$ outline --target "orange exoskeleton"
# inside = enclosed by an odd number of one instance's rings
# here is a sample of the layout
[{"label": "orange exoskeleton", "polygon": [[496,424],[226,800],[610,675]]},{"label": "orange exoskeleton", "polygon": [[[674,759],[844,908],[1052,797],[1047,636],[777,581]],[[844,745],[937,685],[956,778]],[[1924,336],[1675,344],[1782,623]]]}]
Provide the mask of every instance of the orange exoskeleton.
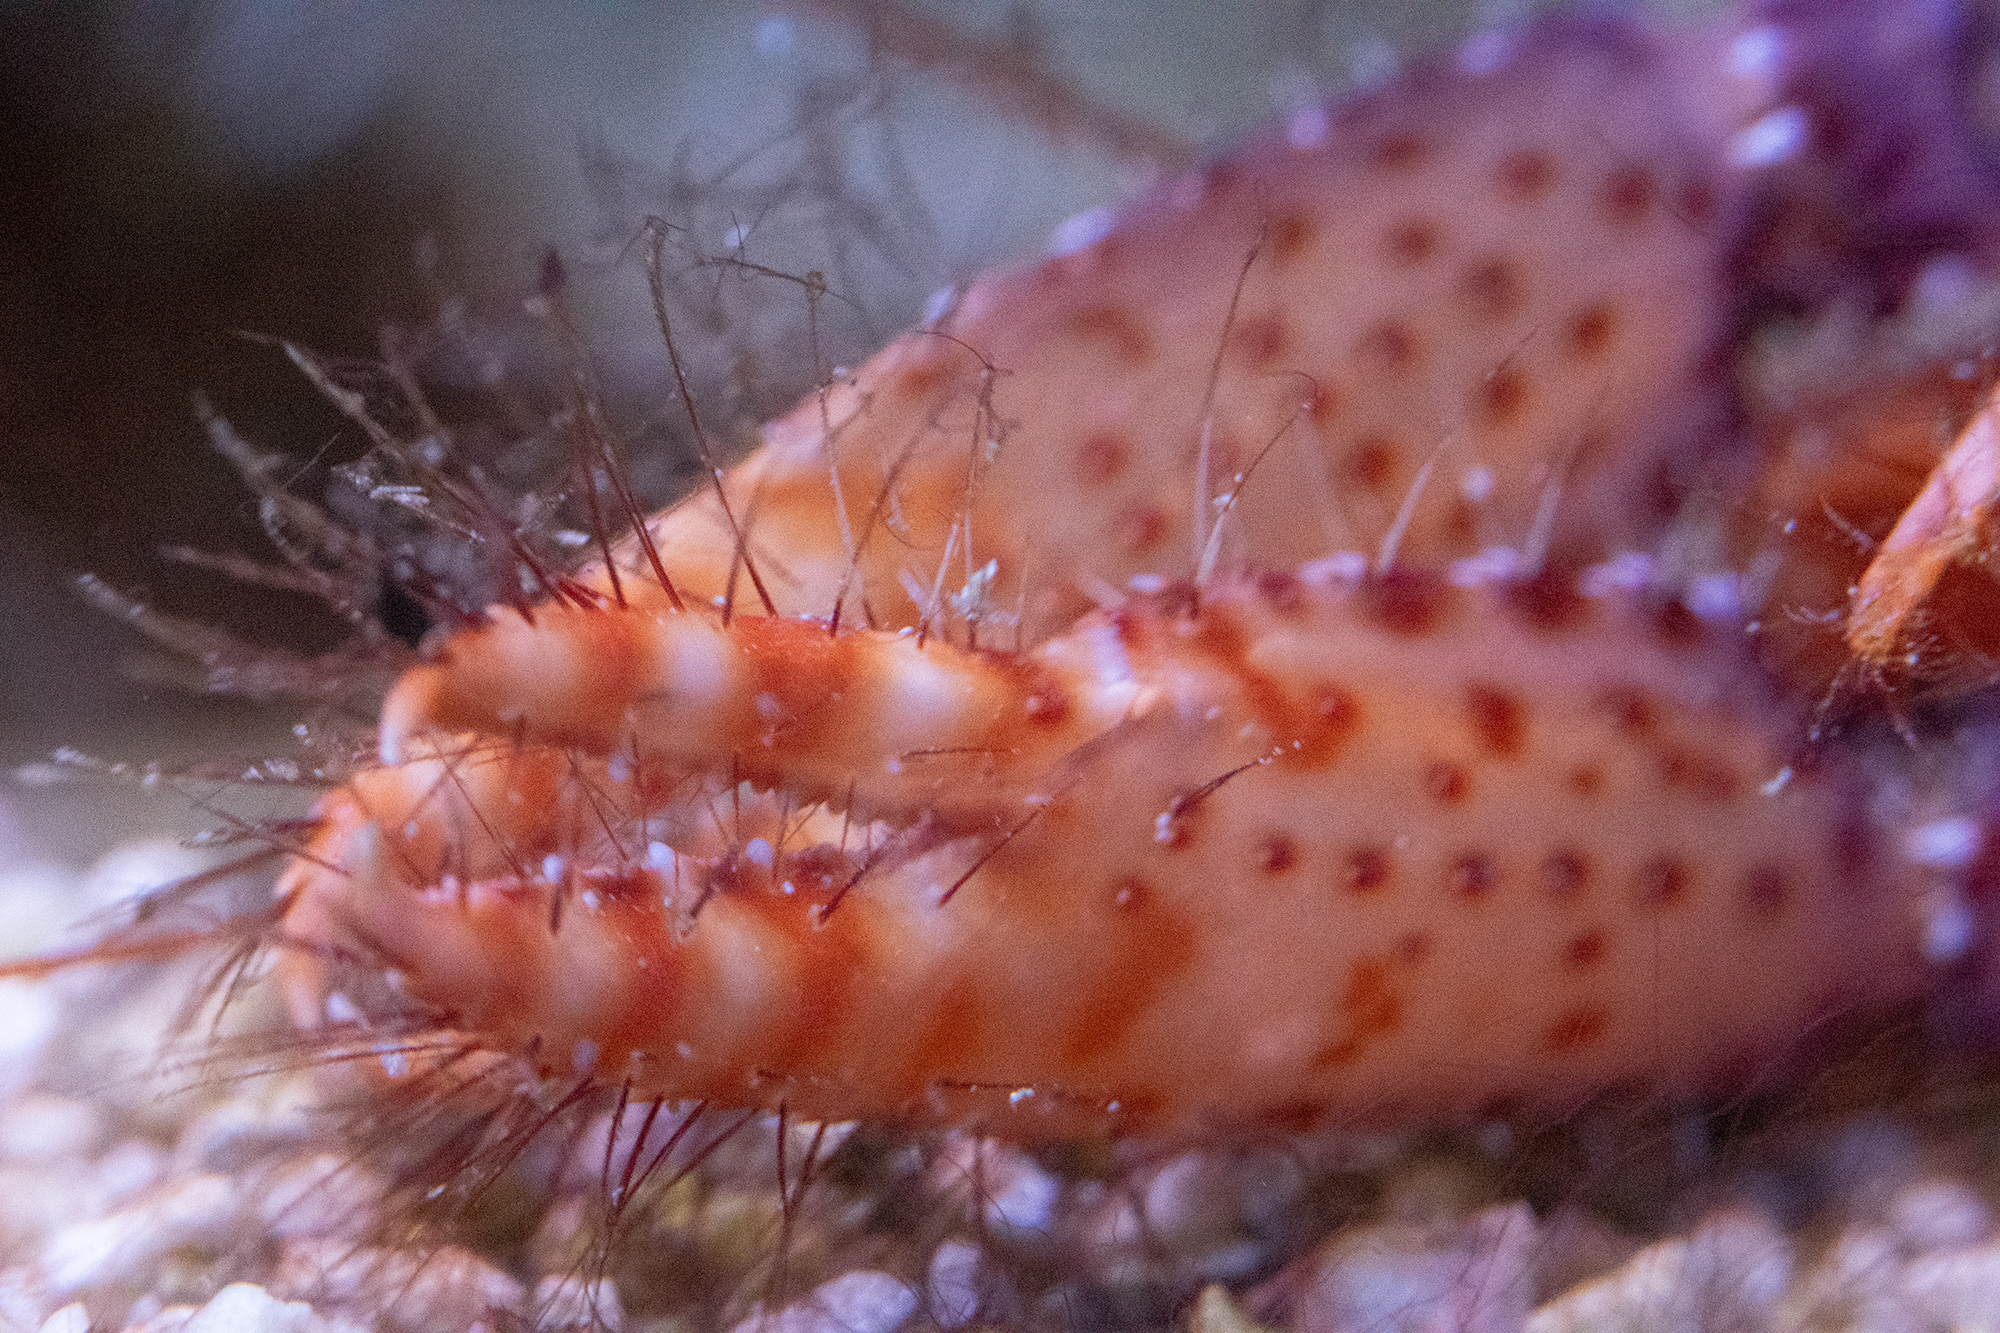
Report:
[{"label": "orange exoskeleton", "polygon": [[[1669,1097],[1745,1087],[1790,1067],[1803,1038],[1948,995],[1990,1005],[1991,683],[1968,671],[1994,598],[1976,568],[1992,545],[1993,435],[1976,329],[1902,355],[1944,290],[2000,290],[1999,199],[1940,35],[1876,41],[1902,17],[1885,5],[1771,5],[1687,32],[1574,16],[1482,38],[1350,101],[1298,110],[1267,136],[1061,232],[1055,255],[941,295],[928,321],[764,428],[761,448],[587,566],[433,639],[386,697],[375,761],[324,798],[281,878],[272,941],[299,1044],[534,1102],[497,1137],[508,1152],[588,1096],[614,1107],[601,1161],[610,1214],[707,1109],[811,1118],[952,1126],[1018,1140],[1114,1131],[1176,1144],[1281,1128],[1459,1119],[1493,1107],[1567,1108],[1609,1089]],[[693,1107],[657,1158],[640,1151],[671,1106]]]},{"label": "orange exoskeleton", "polygon": [[[1885,809],[1852,742],[1807,750],[1800,707],[1825,680],[1788,657],[1761,590],[1855,577],[1853,554],[1763,540],[1770,518],[1726,503],[1785,430],[1730,373],[1751,342],[1733,298],[1787,278],[1779,250],[1845,203],[1845,147],[1816,126],[1856,58],[1812,22],[1757,18],[1686,36],[1610,21],[1553,22],[1320,112],[1073,233],[1067,254],[970,285],[937,318],[766,429],[763,448],[548,604],[445,637],[388,698],[378,767],[323,803],[319,834],[283,880],[297,1020],[326,1022],[325,957],[367,960],[477,1043],[647,1098],[786,1107],[817,1117],[966,1117],[1005,1133],[1459,1112],[1501,1100],[1560,1101],[1623,1082],[1681,1091],[1748,1075],[1825,1018],[1903,1003],[1966,949],[1963,899],[1900,840],[1914,819],[1969,817],[1931,793]],[[1806,480],[1792,514],[1822,506],[1830,484]],[[1891,279],[1847,255],[1856,283]]]},{"label": "orange exoskeleton", "polygon": [[[327,1022],[326,959],[365,960],[477,1043],[647,1098],[786,1107],[817,1117],[958,1117],[1020,1135],[1103,1122],[1156,1129],[1358,1115],[1453,1114],[1500,1100],[1559,1101],[1625,1081],[1680,1091],[1748,1075],[1826,1017],[1905,1002],[1964,950],[1964,902],[1901,839],[1918,817],[1969,818],[1933,792],[1885,808],[1853,741],[1808,750],[1801,712],[1825,679],[1787,659],[1762,589],[1855,576],[1854,556],[1759,539],[1770,521],[1726,502],[1784,431],[1730,373],[1751,337],[1731,298],[1786,274],[1769,253],[1843,204],[1844,147],[1815,126],[1850,57],[1809,20],[1754,19],[1687,36],[1611,21],[1553,22],[1317,113],[1074,234],[1070,252],[962,290],[939,317],[767,428],[763,448],[547,604],[444,637],[389,695],[377,767],[322,804],[318,836],[282,881],[297,1020]],[[1808,479],[1793,514],[1824,503]]]}]

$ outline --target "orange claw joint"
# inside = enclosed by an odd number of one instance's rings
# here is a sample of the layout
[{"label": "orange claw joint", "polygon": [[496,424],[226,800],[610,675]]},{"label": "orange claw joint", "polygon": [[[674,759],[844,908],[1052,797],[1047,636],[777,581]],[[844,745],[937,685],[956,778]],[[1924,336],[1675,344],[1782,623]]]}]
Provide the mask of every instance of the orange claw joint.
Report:
[{"label": "orange claw joint", "polygon": [[1847,630],[1848,645],[1858,658],[1874,668],[1911,668],[1919,664],[1915,631],[1920,615],[1954,565],[1984,564],[2000,539],[1995,529],[1995,501],[2000,495],[2000,391],[1987,402],[1932,473],[1920,494],[1906,509],[1852,593]]},{"label": "orange claw joint", "polygon": [[674,779],[698,774],[784,790],[805,802],[829,802],[896,825],[928,818],[949,829],[1006,822],[1041,791],[1062,758],[1126,717],[1141,694],[1115,634],[1106,630],[1026,655],[963,649],[910,631],[830,633],[823,622],[805,619],[736,617],[727,627],[711,612],[543,607],[531,623],[512,610],[497,609],[485,627],[455,637],[440,658],[405,675],[386,700],[380,734],[383,763],[402,764],[430,737],[461,731],[624,758]]},{"label": "orange claw joint", "polygon": [[[525,980],[542,981],[541,973],[524,973],[521,960],[534,951],[502,948],[481,905],[525,878],[523,856],[535,860],[556,840],[563,813],[557,794],[568,773],[557,754],[433,753],[426,747],[401,765],[363,770],[345,788],[327,794],[315,812],[319,827],[305,855],[293,859],[276,886],[276,896],[286,903],[285,935],[310,947],[281,951],[281,981],[295,1025],[307,1031],[321,1026],[335,956],[344,955],[422,979],[428,996],[447,996],[454,1009],[487,1015],[502,1012]],[[492,812],[516,811],[501,837],[466,837],[465,829],[481,829]],[[534,937],[525,925],[511,933]]]}]

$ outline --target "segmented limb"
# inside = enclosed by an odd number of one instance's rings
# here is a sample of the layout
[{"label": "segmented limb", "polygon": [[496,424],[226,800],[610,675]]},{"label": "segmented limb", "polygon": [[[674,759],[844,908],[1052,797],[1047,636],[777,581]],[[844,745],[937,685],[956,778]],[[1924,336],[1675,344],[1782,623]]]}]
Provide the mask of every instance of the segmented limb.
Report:
[{"label": "segmented limb", "polygon": [[[829,642],[818,624],[627,610],[544,617],[509,650],[454,653],[400,703],[404,762],[365,774],[329,806],[315,858],[289,873],[299,931],[376,958],[455,1025],[564,1077],[594,1070],[643,1096],[787,1107],[809,1116],[952,1116],[1028,1136],[1111,1122],[1170,1129],[1295,1115],[1448,1114],[1500,1098],[1557,1101],[1624,1079],[1689,1090],[1830,1015],[1907,997],[1922,981],[1914,913],[1894,866],[1874,857],[1852,770],[1834,761],[1792,771],[1781,725],[1733,640],[1671,609],[1523,584],[1461,591],[1410,576],[1351,587],[1266,578],[1132,602],[1022,656],[858,630]],[[839,691],[754,692],[715,673],[605,673],[631,685],[590,724],[538,714],[534,699],[588,694],[514,673],[589,669],[614,617],[728,646],[743,680],[799,665],[805,640],[846,664]],[[921,699],[894,728],[813,724],[833,693],[856,701]],[[890,799],[888,735],[939,771],[914,805]],[[1056,681],[1073,706],[1048,733],[1024,706]],[[705,833],[683,822],[697,788],[720,814]],[[300,973],[296,1008],[310,1017],[321,981]],[[748,736],[703,717],[757,719]],[[738,787],[748,770],[773,794]]]},{"label": "segmented limb", "polygon": [[1850,647],[1858,661],[1878,671],[1910,676],[1923,666],[1927,637],[1952,633],[1954,626],[1936,624],[1930,613],[1941,582],[1954,567],[1985,567],[2000,543],[2000,524],[1996,524],[1996,502],[2000,502],[2000,394],[1990,398],[1942,459],[1881,546],[1853,592],[1845,633]]}]

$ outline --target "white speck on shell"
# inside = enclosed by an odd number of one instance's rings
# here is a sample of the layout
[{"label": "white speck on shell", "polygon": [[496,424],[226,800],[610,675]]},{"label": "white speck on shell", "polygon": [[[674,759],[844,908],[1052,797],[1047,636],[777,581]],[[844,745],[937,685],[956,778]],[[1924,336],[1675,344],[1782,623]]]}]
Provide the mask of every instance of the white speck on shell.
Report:
[{"label": "white speck on shell", "polygon": [[1114,223],[1114,215],[1109,208],[1094,208],[1068,218],[1053,229],[1049,241],[1049,254],[1053,257],[1062,257],[1084,250],[1110,234]]},{"label": "white speck on shell", "polygon": [[1785,106],[1771,112],[1738,132],[1729,145],[1729,157],[1735,164],[1745,167],[1768,167],[1782,164],[1797,155],[1807,143],[1810,126],[1805,110],[1795,106]]},{"label": "white speck on shell", "polygon": [[1904,837],[1904,854],[1912,864],[1942,870],[1961,870],[1970,865],[1979,850],[1981,835],[1978,822],[1970,817],[1961,816],[1935,820],[1910,830]]}]

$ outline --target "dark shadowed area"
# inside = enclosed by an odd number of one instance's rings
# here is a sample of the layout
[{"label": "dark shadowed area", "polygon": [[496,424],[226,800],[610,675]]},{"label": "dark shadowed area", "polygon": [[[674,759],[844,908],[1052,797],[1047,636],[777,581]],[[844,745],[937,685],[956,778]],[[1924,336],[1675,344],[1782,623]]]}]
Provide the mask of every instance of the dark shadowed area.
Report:
[{"label": "dark shadowed area", "polygon": [[[136,637],[86,608],[70,586],[78,573],[260,643],[315,650],[339,638],[339,624],[293,597],[248,591],[161,558],[174,545],[268,557],[249,495],[205,441],[191,403],[201,393],[256,446],[296,461],[302,491],[324,490],[329,466],[361,452],[359,433],[310,390],[268,339],[289,338],[338,358],[375,358],[384,326],[424,326],[450,308],[513,320],[547,246],[564,255],[589,341],[638,453],[672,447],[634,240],[648,212],[687,227],[688,254],[741,256],[791,273],[828,273],[830,357],[859,356],[913,318],[927,292],[1003,257],[1034,253],[1054,221],[1132,190],[1179,150],[1194,153],[1300,100],[1383,75],[1436,31],[1464,25],[1470,5],[1368,10],[1303,2],[1196,16],[1111,7],[1084,12],[1020,6],[690,6],[584,11],[372,5],[319,9],[217,0],[184,7],[26,4],[0,18],[0,715],[0,763],[28,763],[65,744],[141,759],[199,750],[198,733],[284,721],[129,678]],[[740,435],[810,383],[799,302],[788,297],[778,319],[752,318],[703,384]],[[642,466],[642,490],[663,501],[684,485],[674,465]]]}]

